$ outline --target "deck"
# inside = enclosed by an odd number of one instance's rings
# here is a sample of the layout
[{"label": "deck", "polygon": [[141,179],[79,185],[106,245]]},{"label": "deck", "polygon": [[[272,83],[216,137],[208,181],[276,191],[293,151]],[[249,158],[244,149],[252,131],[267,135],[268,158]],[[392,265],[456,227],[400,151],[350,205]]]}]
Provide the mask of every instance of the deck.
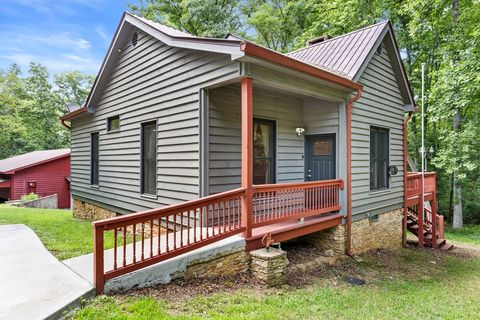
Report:
[{"label": "deck", "polygon": [[[343,180],[337,180],[261,185],[254,185],[251,189],[241,188],[178,204],[94,222],[94,282],[98,294],[103,291],[105,281],[161,262],[241,233],[246,240],[246,249],[251,250],[262,247],[262,238],[269,232],[276,243],[342,224],[343,215],[340,214],[339,193],[344,187]],[[104,235],[109,232],[113,233],[114,243],[113,255],[106,257],[104,251]],[[136,245],[130,250],[127,242],[129,237]],[[109,270],[104,269],[106,265],[112,266]]]}]

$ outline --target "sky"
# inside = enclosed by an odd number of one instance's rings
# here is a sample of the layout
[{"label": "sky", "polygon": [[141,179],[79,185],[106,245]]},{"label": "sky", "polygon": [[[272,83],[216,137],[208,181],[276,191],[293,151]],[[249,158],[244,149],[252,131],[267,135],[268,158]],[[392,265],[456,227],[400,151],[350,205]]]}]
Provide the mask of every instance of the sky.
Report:
[{"label": "sky", "polygon": [[0,69],[4,69],[13,63],[19,64],[25,73],[30,62],[40,63],[46,66],[51,73],[76,70],[86,74],[96,74],[104,57],[123,12],[128,10],[128,4],[138,2],[135,0],[0,0],[0,38],[2,42],[0,49]]}]

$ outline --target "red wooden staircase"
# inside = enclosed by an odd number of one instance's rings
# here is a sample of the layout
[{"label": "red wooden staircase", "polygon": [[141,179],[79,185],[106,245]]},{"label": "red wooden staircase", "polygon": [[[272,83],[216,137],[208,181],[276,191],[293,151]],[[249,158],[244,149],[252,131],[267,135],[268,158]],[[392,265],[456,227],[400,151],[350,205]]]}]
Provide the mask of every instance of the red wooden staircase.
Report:
[{"label": "red wooden staircase", "polygon": [[[428,219],[423,222],[423,245],[427,247],[431,247],[438,248],[445,251],[450,250],[454,246],[448,243],[444,238],[443,225],[443,216],[437,215],[437,220],[441,221],[438,225],[436,234],[435,239],[436,237],[435,243],[433,240],[434,238],[432,224]],[[412,233],[419,238],[418,235],[420,229],[417,214],[413,209],[409,208],[407,216],[407,229]],[[428,209],[426,209],[428,216]]]},{"label": "red wooden staircase", "polygon": [[[423,181],[421,173],[409,173],[407,177],[406,192],[406,207],[404,219],[405,219],[405,228],[416,236],[418,240],[416,242],[419,247],[425,247],[437,248],[441,250],[449,250],[453,248],[452,244],[447,243],[444,234],[444,217],[436,213],[436,178],[435,173],[425,173]],[[425,205],[431,203],[431,210]],[[422,199],[422,189],[424,192],[424,196]],[[423,207],[423,213],[421,209]]]}]

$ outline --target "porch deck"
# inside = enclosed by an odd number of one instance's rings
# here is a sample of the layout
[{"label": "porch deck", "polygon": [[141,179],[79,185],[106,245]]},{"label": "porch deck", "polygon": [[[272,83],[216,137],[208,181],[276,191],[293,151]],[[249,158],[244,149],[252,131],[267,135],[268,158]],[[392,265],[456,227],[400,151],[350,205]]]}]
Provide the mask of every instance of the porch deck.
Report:
[{"label": "porch deck", "polygon": [[[102,292],[105,281],[161,262],[241,233],[247,242],[246,250],[252,250],[263,246],[261,241],[264,235],[270,233],[276,242],[284,241],[341,224],[343,216],[338,213],[341,208],[339,204],[339,193],[343,186],[343,180],[326,180],[321,181],[263,185],[256,185],[249,189],[241,188],[174,205],[112,218],[94,222],[94,282],[98,293]],[[113,256],[104,256],[104,232],[113,232],[114,240]],[[127,234],[131,234],[135,245],[128,251]],[[106,265],[112,266],[108,270],[104,269]]]}]

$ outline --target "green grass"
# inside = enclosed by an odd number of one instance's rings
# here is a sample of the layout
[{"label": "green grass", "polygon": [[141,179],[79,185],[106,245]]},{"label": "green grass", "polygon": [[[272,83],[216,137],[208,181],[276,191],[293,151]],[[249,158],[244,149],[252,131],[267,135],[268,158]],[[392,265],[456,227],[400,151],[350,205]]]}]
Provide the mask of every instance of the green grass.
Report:
[{"label": "green grass", "polygon": [[[93,229],[90,221],[81,220],[72,218],[72,213],[68,210],[59,210],[41,209],[19,208],[2,205],[0,208],[0,224],[24,224],[30,227],[39,237],[47,249],[59,259],[62,260],[81,255],[93,252]],[[106,232],[105,239],[105,247],[109,248],[113,247],[113,235]]]},{"label": "green grass", "polygon": [[467,225],[460,229],[453,229],[450,227],[445,227],[445,236],[447,240],[451,240],[457,242],[466,243],[476,245],[480,245],[480,225]]},{"label": "green grass", "polygon": [[[421,250],[403,249],[398,252],[379,259],[375,254],[367,255],[354,271],[349,268],[333,266],[330,273],[313,279],[310,285],[277,289],[242,288],[233,292],[221,292],[209,296],[199,295],[192,297],[185,297],[180,301],[168,302],[168,297],[141,293],[132,295],[100,296],[78,311],[72,318],[77,319],[270,319],[454,319],[476,319],[480,313],[480,257],[461,254],[432,252],[432,250]],[[364,286],[349,286],[342,281],[343,276],[353,273],[367,279],[368,284]]]}]

